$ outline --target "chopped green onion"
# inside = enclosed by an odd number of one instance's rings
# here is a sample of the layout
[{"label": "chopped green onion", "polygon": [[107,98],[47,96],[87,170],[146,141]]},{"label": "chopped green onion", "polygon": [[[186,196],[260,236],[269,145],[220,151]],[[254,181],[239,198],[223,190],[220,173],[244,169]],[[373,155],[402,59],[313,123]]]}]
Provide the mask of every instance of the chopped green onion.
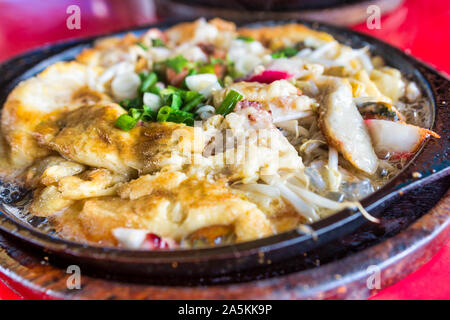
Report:
[{"label": "chopped green onion", "polygon": [[146,79],[147,75],[147,73],[143,72],[142,72],[138,74],[140,78],[141,82],[141,83]]},{"label": "chopped green onion", "polygon": [[298,49],[290,47],[291,48],[285,48],[283,51],[286,56],[287,57],[291,57],[297,54],[299,51]]},{"label": "chopped green onion", "polygon": [[210,61],[210,63],[214,65],[217,64],[226,64],[226,61],[224,59],[218,58],[211,58]]},{"label": "chopped green onion", "polygon": [[187,76],[185,77],[192,75],[194,75],[198,73],[196,69],[193,68],[189,70]]},{"label": "chopped green onion", "polygon": [[125,99],[119,102],[120,106],[126,110],[133,108],[139,109],[140,108],[142,103],[140,98],[138,97],[135,98],[130,100],[131,99]]},{"label": "chopped green onion", "polygon": [[161,90],[158,86],[154,85],[148,90],[148,92],[159,95],[161,91]]},{"label": "chopped green onion", "polygon": [[227,75],[233,78],[234,79],[243,76],[243,74],[237,71],[235,67],[235,63],[233,61],[229,60],[227,62]]},{"label": "chopped green onion", "polygon": [[189,64],[189,62],[184,56],[180,55],[176,56],[176,57],[169,59],[166,60],[166,65],[174,70],[178,73],[182,71],[183,68]]},{"label": "chopped green onion", "polygon": [[142,43],[140,42],[138,42],[137,45],[141,47],[143,49],[147,51],[148,49],[148,47]]},{"label": "chopped green onion", "polygon": [[195,91],[184,91],[183,98],[184,102],[187,103],[194,99],[195,98],[199,95],[199,93]]},{"label": "chopped green onion", "polygon": [[151,39],[152,43],[152,46],[155,47],[166,47],[165,43],[160,39],[158,38],[153,38],[155,39]]},{"label": "chopped green onion", "polygon": [[252,42],[256,40],[252,37],[248,36],[238,36],[237,39],[240,40],[247,42]]},{"label": "chopped green onion", "polygon": [[176,92],[175,87],[169,86],[168,87],[161,90],[160,92],[161,96],[169,96],[175,93]]},{"label": "chopped green onion", "polygon": [[138,122],[139,121],[127,114],[122,114],[115,122],[115,126],[122,130],[127,131],[128,131],[134,128]]},{"label": "chopped green onion", "polygon": [[147,92],[158,80],[156,73],[152,72],[146,77],[144,81],[142,81],[140,88],[140,92]]},{"label": "chopped green onion", "polygon": [[210,73],[215,74],[215,71],[214,64],[208,64],[200,67],[198,72],[201,74]]},{"label": "chopped green onion", "polygon": [[143,105],[143,108],[144,112],[142,116],[142,120],[147,121],[155,121],[157,117],[157,115],[155,111],[151,108],[149,106]]},{"label": "chopped green onion", "polygon": [[277,51],[271,54],[272,58],[276,59],[281,58],[291,57],[297,54],[300,51],[297,49],[292,47],[288,47]]},{"label": "chopped green onion", "polygon": [[188,125],[193,125],[194,121],[194,117],[192,113],[186,112],[179,110],[172,110],[167,120],[168,121],[178,123],[184,123]]},{"label": "chopped green onion", "polygon": [[160,122],[166,122],[169,117],[173,109],[168,106],[164,106],[160,108],[157,115],[157,121]]},{"label": "chopped green onion", "polygon": [[278,52],[275,52],[271,54],[271,57],[275,59],[278,59],[283,58],[286,56],[282,53]]},{"label": "chopped green onion", "polygon": [[171,105],[173,100],[172,97],[174,94],[178,94],[182,95],[183,90],[181,90],[173,86],[168,86],[168,87],[161,90],[160,91],[160,95],[164,104],[169,105]]},{"label": "chopped green onion", "polygon": [[200,103],[203,101],[204,97],[203,95],[198,93],[194,91],[188,91],[190,92],[194,92],[196,95],[188,100],[187,99],[187,103],[182,107],[182,111],[190,112],[188,111],[190,111]]},{"label": "chopped green onion", "polygon": [[139,120],[140,119],[142,115],[142,111],[141,109],[131,108],[128,113],[130,116],[137,120]]},{"label": "chopped green onion", "polygon": [[167,122],[184,123],[188,125],[192,125],[194,122],[194,115],[191,113],[173,109],[168,106],[163,106],[158,112],[157,117],[157,121],[160,122]]},{"label": "chopped green onion", "polygon": [[175,93],[172,95],[172,99],[171,106],[173,109],[177,109],[177,110],[181,107],[182,103],[181,95],[179,93]]},{"label": "chopped green onion", "polygon": [[137,97],[131,100],[129,107],[130,108],[137,108],[137,109],[141,108],[143,102],[142,101],[142,97],[140,96]]},{"label": "chopped green onion", "polygon": [[125,99],[119,102],[119,103],[122,108],[126,109],[126,110],[130,108],[131,100],[129,99]]},{"label": "chopped green onion", "polygon": [[219,107],[216,111],[217,114],[221,114],[225,116],[226,115],[232,112],[234,108],[238,101],[240,101],[243,97],[240,93],[234,90],[231,90],[227,95]]}]

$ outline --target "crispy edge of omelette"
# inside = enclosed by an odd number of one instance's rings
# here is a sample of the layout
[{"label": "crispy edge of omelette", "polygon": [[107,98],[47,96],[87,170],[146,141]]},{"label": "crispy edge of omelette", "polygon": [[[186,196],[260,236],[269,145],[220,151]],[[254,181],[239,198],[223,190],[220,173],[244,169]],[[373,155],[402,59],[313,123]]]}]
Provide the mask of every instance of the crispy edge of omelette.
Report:
[{"label": "crispy edge of omelette", "polygon": [[87,105],[101,101],[107,101],[111,99],[104,94],[88,89],[87,67],[72,60],[71,62],[58,62],[47,68],[39,74],[18,84],[9,95],[3,107],[1,117],[1,130],[2,136],[5,140],[4,148],[8,158],[8,167],[20,170],[30,165],[37,159],[50,154],[49,150],[38,145],[33,135],[36,126],[50,113],[73,109],[83,105]]},{"label": "crispy edge of omelette", "polygon": [[256,28],[239,28],[237,32],[239,35],[251,37],[259,41],[264,45],[272,50],[276,50],[286,45],[284,41],[288,40],[292,44],[303,41],[308,37],[319,39],[325,42],[329,42],[334,40],[333,36],[325,32],[313,30],[302,24],[286,24],[284,25],[272,26]]},{"label": "crispy edge of omelette", "polygon": [[[169,41],[173,45],[178,45],[184,42],[188,42],[194,39],[199,26],[204,20],[198,18],[197,20],[190,22],[179,23],[164,31],[164,35]],[[224,20],[219,18],[215,18],[208,21],[208,23],[216,27],[219,32],[236,32],[236,27],[234,23],[229,21]]]},{"label": "crispy edge of omelette", "polygon": [[181,170],[183,165],[193,163],[192,153],[202,153],[206,141],[198,128],[190,127],[183,124],[167,122],[157,122],[147,123],[137,126],[128,132],[121,130],[114,125],[115,120],[125,112],[120,106],[114,103],[108,103],[90,106],[84,106],[71,111],[54,113],[49,115],[37,126],[33,134],[40,146],[54,151],[66,158],[88,166],[108,169],[114,172],[127,175],[131,177],[140,174],[152,173],[160,170],[171,171]]},{"label": "crispy edge of omelette", "polygon": [[[264,214],[252,203],[243,198],[241,194],[233,192],[223,181],[214,183],[202,180],[191,178],[168,185],[164,176],[158,178],[158,184],[152,184],[152,192],[133,199],[126,199],[127,195],[122,193],[123,198],[116,196],[85,199],[75,205],[51,218],[57,229],[65,238],[99,244],[118,245],[112,231],[116,228],[127,228],[144,229],[163,237],[170,237],[180,241],[201,228],[217,225],[232,225],[238,241],[243,241],[260,238],[274,233],[271,223]],[[145,185],[149,180],[155,183],[155,179],[148,180],[141,177],[129,183],[141,183]],[[168,179],[172,179],[169,173],[163,173]]]},{"label": "crispy edge of omelette", "polygon": [[131,33],[127,33],[124,37],[117,37],[113,36],[99,39],[94,43],[93,47],[84,49],[81,53],[77,55],[76,60],[78,62],[85,65],[97,65],[103,67],[106,67],[101,64],[101,58],[102,53],[106,53],[110,52],[114,50],[126,52],[129,48],[131,46],[137,43],[139,39],[138,37]]},{"label": "crispy edge of omelette", "polygon": [[97,168],[105,168],[115,172],[127,175],[132,174],[134,170],[129,164],[135,162],[135,155],[133,148],[139,140],[141,126],[129,132],[126,132],[114,126],[114,122],[119,116],[126,112],[120,106],[114,103],[109,103],[90,106],[83,106],[77,109],[63,113],[59,112],[48,116],[37,126],[33,134],[39,145],[46,148],[57,152],[67,159]]}]

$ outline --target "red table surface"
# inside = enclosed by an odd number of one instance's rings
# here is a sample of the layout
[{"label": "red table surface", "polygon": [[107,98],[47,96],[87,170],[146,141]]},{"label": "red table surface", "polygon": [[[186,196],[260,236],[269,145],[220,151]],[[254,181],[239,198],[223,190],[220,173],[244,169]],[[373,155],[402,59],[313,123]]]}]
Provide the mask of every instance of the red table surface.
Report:
[{"label": "red table surface", "polygon": [[[49,1],[27,0],[0,0],[0,61],[42,44],[70,38],[83,37],[150,23],[156,21],[152,0],[132,0],[128,1],[112,0],[57,0]],[[365,32],[388,42],[427,62],[445,73],[450,74],[450,60],[447,55],[450,50],[450,2],[445,0],[406,0],[399,8],[381,18],[381,29],[369,30],[365,24],[354,26],[355,30]],[[415,272],[377,294],[371,299],[450,299],[450,240],[446,245],[428,262]],[[67,7],[74,4],[81,8],[81,29],[70,30],[66,27]],[[3,284],[0,280],[0,299],[25,299]]]}]

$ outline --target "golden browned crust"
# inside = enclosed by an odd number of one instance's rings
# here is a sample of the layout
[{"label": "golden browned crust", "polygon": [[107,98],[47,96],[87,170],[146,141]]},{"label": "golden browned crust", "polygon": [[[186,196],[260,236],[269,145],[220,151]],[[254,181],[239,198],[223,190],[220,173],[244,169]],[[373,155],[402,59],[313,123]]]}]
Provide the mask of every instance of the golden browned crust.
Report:
[{"label": "golden browned crust", "polygon": [[134,34],[128,33],[123,38],[115,37],[110,37],[101,39],[95,42],[94,47],[84,49],[76,58],[77,62],[87,65],[98,65],[104,67],[108,64],[104,56],[107,55],[114,51],[120,54],[121,52],[124,53],[128,51],[129,47],[135,44],[139,40]]},{"label": "golden browned crust", "polygon": [[185,157],[184,162],[189,162],[190,152],[202,152],[204,146],[202,136],[196,138],[194,128],[181,124],[168,122],[158,123],[160,122],[149,123],[144,126],[137,126],[128,133],[114,126],[114,121],[125,112],[119,105],[111,103],[91,106],[84,106],[74,110],[63,112],[59,111],[55,113],[47,115],[35,129],[33,135],[41,147],[57,152],[66,158],[91,167],[105,168],[117,173],[129,175],[152,173],[162,169],[169,170],[179,170],[181,165],[177,162],[171,167],[170,160],[174,154]]},{"label": "golden browned crust", "polygon": [[[180,23],[168,29],[163,33],[172,44],[176,45],[182,42],[187,42],[193,40],[195,37],[197,29],[202,20],[196,20],[192,22]],[[216,18],[209,21],[209,23],[215,26],[219,31],[232,32],[236,31],[236,25],[232,22],[226,21],[219,18]]]},{"label": "golden browned crust", "polygon": [[[242,28],[238,29],[238,34],[251,37],[261,42],[266,46],[274,50],[286,45],[293,44],[303,41],[308,37],[313,37],[326,42],[334,40],[334,39],[330,34],[314,30],[300,24],[288,24],[284,25],[256,28]],[[284,43],[287,41],[291,43]]]},{"label": "golden browned crust", "polygon": [[1,118],[1,132],[7,143],[10,163],[12,167],[21,169],[29,165],[36,159],[48,155],[50,151],[38,145],[33,137],[33,132],[35,128],[48,114],[76,108],[82,105],[87,105],[110,99],[107,96],[87,89],[87,71],[86,67],[76,62],[59,62],[46,69],[38,75],[20,83],[9,95],[3,107]]},{"label": "golden browned crust", "polygon": [[129,133],[115,127],[114,123],[117,118],[125,112],[121,107],[115,104],[109,104],[107,105],[84,106],[72,111],[63,113],[59,112],[49,116],[40,123],[35,130],[34,135],[40,145],[48,149],[56,151],[64,157],[68,159],[94,167],[106,168],[114,172],[125,174],[129,174],[134,171],[133,166],[137,161],[133,148],[137,142],[140,132],[140,127]]},{"label": "golden browned crust", "polygon": [[164,184],[155,183],[151,185],[153,189],[151,193],[133,200],[111,197],[94,198],[84,201],[76,207],[72,208],[53,218],[56,222],[58,230],[67,238],[82,239],[88,242],[117,245],[111,230],[122,227],[128,228],[144,229],[164,237],[171,237],[176,240],[180,240],[202,227],[213,225],[233,225],[238,241],[243,241],[269,235],[273,233],[270,223],[262,212],[257,209],[255,205],[243,199],[222,183],[210,183],[203,180],[189,179],[179,184],[177,188],[168,190]]}]

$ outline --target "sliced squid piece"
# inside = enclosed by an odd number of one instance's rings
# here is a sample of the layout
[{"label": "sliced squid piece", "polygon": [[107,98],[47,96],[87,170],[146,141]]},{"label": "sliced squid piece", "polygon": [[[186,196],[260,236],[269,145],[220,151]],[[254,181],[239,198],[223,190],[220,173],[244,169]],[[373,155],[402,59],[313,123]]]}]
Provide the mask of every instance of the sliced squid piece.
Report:
[{"label": "sliced squid piece", "polygon": [[349,161],[357,168],[369,174],[373,174],[377,170],[378,161],[377,157],[373,149],[370,138],[361,116],[352,99],[352,89],[350,85],[347,81],[334,78],[328,78],[319,84],[323,98],[320,105],[319,125],[329,144],[335,148]]},{"label": "sliced squid piece", "polygon": [[391,157],[396,158],[407,158],[413,155],[418,149],[425,139],[431,136],[438,138],[441,136],[430,130],[407,124],[403,122],[395,122],[386,120],[370,119],[364,121],[369,131],[376,154],[381,158]]}]

